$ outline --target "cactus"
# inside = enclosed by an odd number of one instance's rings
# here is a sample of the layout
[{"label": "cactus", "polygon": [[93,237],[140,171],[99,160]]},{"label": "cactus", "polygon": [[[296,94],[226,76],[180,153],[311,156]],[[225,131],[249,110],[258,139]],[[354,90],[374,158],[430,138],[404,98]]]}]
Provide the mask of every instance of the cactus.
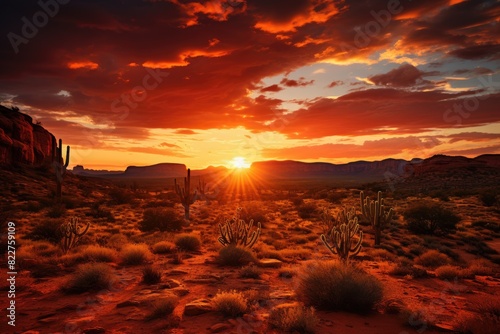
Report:
[{"label": "cactus", "polygon": [[382,198],[382,192],[379,190],[376,201],[371,200],[365,196],[363,191],[361,191],[360,196],[361,210],[363,215],[370,223],[375,232],[375,245],[380,245],[381,237],[381,232],[385,225],[390,222],[394,213],[393,208],[386,209],[384,202],[384,198]]},{"label": "cactus", "polygon": [[250,248],[254,245],[260,235],[261,229],[261,225],[259,221],[257,224],[257,229],[250,233],[253,225],[253,219],[247,223],[242,219],[240,219],[240,213],[243,208],[238,208],[237,211],[236,216],[231,219],[227,219],[224,225],[218,223],[220,234],[218,241],[224,246],[231,245],[235,245]]},{"label": "cactus", "polygon": [[[355,210],[347,211],[344,208],[338,216],[340,220],[341,224],[337,226],[333,226],[329,233],[326,235],[321,233],[320,239],[332,253],[338,255],[340,259],[343,263],[347,263],[349,258],[356,255],[360,252],[362,246],[361,245],[363,238],[363,233],[359,228],[358,219],[355,215]],[[353,238],[359,231],[359,237],[356,243]],[[329,240],[332,244],[330,245]]]},{"label": "cactus", "polygon": [[320,218],[322,223],[323,234],[327,234],[331,231],[333,227],[338,226],[345,222],[347,222],[352,219],[356,216],[355,210],[345,211],[347,210],[342,210],[338,212],[336,217],[333,217],[328,208],[324,208],[320,214]]},{"label": "cactus", "polygon": [[175,190],[185,211],[185,219],[188,220],[190,219],[190,205],[193,204],[196,199],[197,192],[195,189],[194,193],[191,193],[191,185],[190,169],[187,170],[187,176],[184,180],[184,186],[182,189],[175,178],[174,181]]},{"label": "cactus", "polygon": [[62,197],[62,186],[63,178],[66,173],[67,168],[69,164],[70,156],[70,147],[68,144],[66,154],[66,158],[64,161],[62,154],[62,139],[59,139],[59,147],[55,141],[52,142],[52,157],[56,180],[56,199],[60,201]]},{"label": "cactus", "polygon": [[77,244],[79,240],[88,230],[90,226],[90,222],[84,227],[79,225],[79,218],[75,217],[71,217],[69,222],[61,226],[62,234],[62,238],[61,245],[62,249],[65,254],[73,247]]}]

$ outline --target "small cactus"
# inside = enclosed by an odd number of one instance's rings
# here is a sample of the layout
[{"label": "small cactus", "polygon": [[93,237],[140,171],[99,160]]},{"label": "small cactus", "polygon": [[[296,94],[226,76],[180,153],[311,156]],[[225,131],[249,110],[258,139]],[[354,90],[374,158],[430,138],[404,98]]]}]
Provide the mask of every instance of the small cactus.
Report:
[{"label": "small cactus", "polygon": [[236,216],[231,219],[227,219],[224,225],[218,223],[220,234],[218,241],[224,246],[231,245],[235,245],[250,248],[254,245],[260,235],[261,229],[261,225],[259,221],[257,224],[257,229],[250,233],[253,225],[253,219],[247,223],[242,219],[240,219],[240,213],[243,208],[238,208],[237,211]]},{"label": "small cactus", "polygon": [[[355,210],[347,211],[344,208],[338,216],[341,220],[341,224],[333,227],[327,235],[321,233],[320,239],[332,253],[338,255],[340,259],[343,263],[347,263],[349,258],[356,255],[360,252],[362,246],[361,245],[363,237],[363,233],[359,228],[358,219],[355,215]],[[354,237],[359,231],[359,237],[356,243]]]},{"label": "small cactus", "polygon": [[189,168],[187,171],[187,176],[184,180],[184,186],[183,188],[178,184],[176,179],[174,179],[174,184],[175,190],[185,211],[185,219],[188,220],[190,219],[190,205],[194,203],[196,199],[197,192],[195,189],[194,193],[191,193],[191,173]]},{"label": "small cactus", "polygon": [[62,238],[61,245],[62,249],[65,254],[78,243],[79,239],[87,232],[90,226],[89,222],[85,227],[79,225],[80,220],[76,217],[71,217],[69,222],[61,226],[62,234]]},{"label": "small cactus", "polygon": [[369,197],[365,197],[364,192],[361,190],[360,195],[361,210],[363,215],[370,223],[375,231],[375,245],[380,245],[381,237],[381,232],[385,225],[390,222],[393,216],[394,212],[392,208],[387,209],[384,203],[384,199],[381,191],[378,192],[376,201],[370,200]]}]

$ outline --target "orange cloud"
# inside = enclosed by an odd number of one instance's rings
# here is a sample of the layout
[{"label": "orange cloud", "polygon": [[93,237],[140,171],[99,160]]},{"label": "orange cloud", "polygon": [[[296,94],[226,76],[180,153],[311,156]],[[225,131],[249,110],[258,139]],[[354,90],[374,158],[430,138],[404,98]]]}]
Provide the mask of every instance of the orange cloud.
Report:
[{"label": "orange cloud", "polygon": [[79,62],[72,62],[68,63],[68,68],[73,69],[80,69],[82,68],[94,70],[98,68],[99,66],[98,64],[90,61],[83,61]]}]

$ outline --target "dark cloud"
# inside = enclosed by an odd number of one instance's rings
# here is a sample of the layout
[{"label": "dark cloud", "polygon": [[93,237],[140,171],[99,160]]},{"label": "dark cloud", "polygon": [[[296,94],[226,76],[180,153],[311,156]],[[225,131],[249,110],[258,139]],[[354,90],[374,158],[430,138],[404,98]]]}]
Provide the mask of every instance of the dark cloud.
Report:
[{"label": "dark cloud", "polygon": [[336,86],[344,84],[343,83],[343,81],[337,80],[335,81],[333,81],[326,87],[331,88],[336,87]]},{"label": "dark cloud", "polygon": [[424,72],[422,72],[412,65],[408,64],[403,64],[403,65],[384,74],[375,75],[368,78],[375,84],[383,86],[402,87],[409,87],[414,86],[418,84],[422,84],[424,81],[422,76]]},{"label": "dark cloud", "polygon": [[269,92],[278,92],[284,89],[279,86],[280,85],[274,84],[263,88],[260,90],[262,93]]},{"label": "dark cloud", "polygon": [[280,83],[281,84],[288,87],[297,87],[310,85],[314,83],[314,80],[306,81],[305,78],[302,77],[297,80],[290,79],[286,78],[283,78]]}]

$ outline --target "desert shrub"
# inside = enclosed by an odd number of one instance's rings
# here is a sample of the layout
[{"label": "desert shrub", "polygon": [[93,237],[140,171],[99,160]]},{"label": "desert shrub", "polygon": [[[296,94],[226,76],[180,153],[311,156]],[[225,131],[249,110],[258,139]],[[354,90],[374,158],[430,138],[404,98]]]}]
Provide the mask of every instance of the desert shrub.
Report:
[{"label": "desert shrub", "polygon": [[45,257],[52,257],[60,253],[60,248],[51,243],[43,240],[28,242],[23,242],[17,250],[16,254],[16,258],[18,257],[22,257],[24,253],[26,260],[30,255],[34,260],[34,258]]},{"label": "desert shrub", "polygon": [[164,317],[168,315],[172,314],[175,308],[179,303],[179,299],[176,295],[172,295],[154,301],[151,305],[151,311],[147,317],[148,320],[150,320]]},{"label": "desert shrub", "polygon": [[479,198],[484,206],[490,207],[496,204],[497,200],[497,196],[495,192],[491,191],[485,191],[479,194]]},{"label": "desert shrub", "polygon": [[63,289],[67,292],[72,293],[79,293],[87,291],[95,291],[103,289],[109,289],[114,281],[114,275],[111,268],[107,265],[103,263],[89,263],[80,265],[64,287]]},{"label": "desert shrub", "polygon": [[352,265],[344,265],[338,262],[326,261],[328,262],[316,262],[309,264],[301,274],[299,278],[299,284],[296,292],[300,300],[304,301],[305,305],[311,305],[324,310],[339,310],[358,313],[364,313],[372,309],[375,304],[381,300],[383,294],[382,285],[375,277]]},{"label": "desert shrub", "polygon": [[240,269],[240,277],[245,278],[249,278],[256,279],[260,278],[260,277],[262,273],[262,269],[258,267],[253,264],[251,264]]},{"label": "desert shrub", "polygon": [[314,308],[309,308],[299,304],[283,304],[272,309],[269,315],[268,323],[273,328],[286,332],[311,333],[315,333],[315,328],[320,320],[316,317]]},{"label": "desert shrub", "polygon": [[477,237],[472,235],[462,235],[461,240],[467,245],[465,250],[470,253],[472,254],[484,256],[488,256],[491,254],[498,254],[498,252],[494,249],[487,245],[484,241]]},{"label": "desert shrub", "polygon": [[143,268],[142,273],[142,281],[146,284],[155,284],[160,282],[161,280],[162,275],[161,271],[157,268],[152,266],[147,266]]},{"label": "desert shrub", "polygon": [[480,227],[489,230],[493,232],[500,232],[500,224],[491,221],[479,220],[480,221],[475,221],[471,223],[471,226],[474,227]]},{"label": "desert shrub", "polygon": [[88,261],[99,262],[113,262],[117,261],[118,255],[116,250],[109,248],[98,246],[93,245],[89,245],[83,248],[81,252],[84,259]]},{"label": "desert shrub", "polygon": [[23,206],[23,210],[29,212],[38,212],[43,208],[41,204],[37,201],[27,201]]},{"label": "desert shrub", "polygon": [[422,203],[414,206],[407,210],[404,214],[404,216],[408,224],[408,229],[412,232],[418,234],[434,234],[438,232],[444,233],[452,231],[456,229],[456,224],[460,221],[460,217],[456,215],[451,211],[438,205],[433,203],[431,204]]},{"label": "desert shrub", "polygon": [[437,268],[436,268],[435,272],[437,277],[443,280],[452,280],[460,278],[467,278],[475,276],[467,269],[463,269],[459,267],[451,265],[444,265]]},{"label": "desert shrub", "polygon": [[59,242],[62,237],[62,233],[61,229],[62,221],[55,219],[51,219],[49,220],[45,220],[34,226],[33,230],[26,235],[26,239],[37,240],[43,240],[51,242],[55,244]]},{"label": "desert shrub", "polygon": [[314,217],[317,212],[318,209],[315,203],[311,202],[307,203],[305,203],[297,207],[297,211],[300,218],[305,219],[309,219]]},{"label": "desert shrub", "polygon": [[397,257],[386,249],[378,248],[372,248],[367,250],[366,254],[372,258],[372,259],[377,260],[387,260],[391,261],[395,259]]},{"label": "desert shrub", "polygon": [[409,247],[409,252],[412,254],[417,256],[422,254],[425,252],[426,248],[423,246],[419,244],[411,244]]},{"label": "desert shrub", "polygon": [[296,207],[300,206],[304,204],[304,201],[302,197],[298,197],[291,199],[292,204]]},{"label": "desert shrub", "polygon": [[150,260],[152,256],[151,252],[146,244],[128,244],[123,247],[121,251],[121,257],[123,264],[128,265],[137,265],[142,264]]},{"label": "desert shrub", "polygon": [[154,207],[145,209],[143,215],[143,219],[139,225],[139,229],[144,232],[149,231],[176,231],[182,229],[183,220],[179,216],[175,210],[171,208],[162,208]]},{"label": "desert shrub", "polygon": [[152,246],[153,252],[153,253],[158,254],[166,254],[171,253],[175,250],[176,246],[173,242],[167,241],[161,241],[156,243]]},{"label": "desert shrub", "polygon": [[247,311],[248,307],[248,301],[244,294],[235,290],[231,290],[233,291],[218,292],[211,301],[214,309],[219,312],[228,317],[236,317],[241,316]]},{"label": "desert shrub", "polygon": [[251,251],[246,248],[237,246],[229,245],[230,246],[223,247],[219,250],[219,254],[217,258],[217,264],[224,266],[242,266],[257,261]]},{"label": "desert shrub", "polygon": [[110,203],[116,205],[131,203],[134,199],[134,195],[130,192],[127,190],[119,188],[114,188],[109,191],[108,195],[110,196]]},{"label": "desert shrub", "polygon": [[424,269],[419,268],[412,265],[411,263],[399,262],[396,266],[389,271],[390,276],[391,275],[404,277],[419,278],[424,278],[428,276],[427,271]]},{"label": "desert shrub", "polygon": [[450,258],[446,255],[436,250],[430,250],[415,258],[415,263],[430,268],[435,268],[440,266],[445,265],[450,263]]},{"label": "desert shrub", "polygon": [[128,237],[122,234],[113,234],[108,240],[107,238],[106,244],[107,246],[118,250],[128,243]]},{"label": "desert shrub", "polygon": [[498,333],[498,328],[500,328],[500,302],[498,299],[488,298],[483,298],[482,300],[473,304],[479,305],[477,308],[477,314],[459,320],[457,327],[458,333],[469,334],[494,334]]},{"label": "desert shrub", "polygon": [[66,207],[62,204],[55,204],[49,208],[46,214],[47,217],[52,218],[59,218],[63,216],[66,212]]},{"label": "desert shrub", "polygon": [[190,252],[199,251],[201,247],[201,242],[199,236],[198,236],[194,234],[181,234],[176,237],[175,241],[175,245],[181,250]]},{"label": "desert shrub", "polygon": [[240,214],[239,218],[244,220],[247,224],[251,220],[255,221],[254,222],[254,226],[256,226],[259,222],[263,225],[267,221],[266,212],[263,208],[261,202],[255,202],[251,201],[253,202],[247,202],[241,210],[239,214]]},{"label": "desert shrub", "polygon": [[477,275],[486,276],[492,275],[494,271],[491,267],[491,265],[487,260],[483,259],[475,259],[470,262],[468,268],[470,270],[471,274]]},{"label": "desert shrub", "polygon": [[100,203],[96,202],[91,205],[90,211],[85,215],[95,218],[104,218],[109,222],[114,222],[115,218],[111,211],[108,209],[101,207]]}]

